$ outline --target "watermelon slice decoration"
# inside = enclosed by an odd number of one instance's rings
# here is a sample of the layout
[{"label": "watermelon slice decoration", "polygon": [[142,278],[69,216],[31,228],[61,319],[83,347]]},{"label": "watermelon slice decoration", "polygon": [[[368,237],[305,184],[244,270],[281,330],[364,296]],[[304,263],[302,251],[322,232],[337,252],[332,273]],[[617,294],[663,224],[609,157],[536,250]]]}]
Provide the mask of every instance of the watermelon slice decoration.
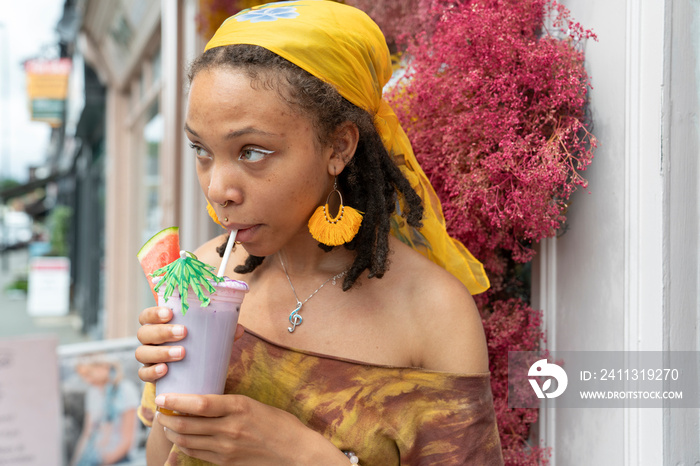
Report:
[{"label": "watermelon slice decoration", "polygon": [[148,280],[156,302],[157,303],[158,296],[154,289],[155,285],[151,280],[151,275],[157,270],[180,258],[179,231],[179,227],[169,227],[157,233],[144,244],[137,254],[138,259]]}]

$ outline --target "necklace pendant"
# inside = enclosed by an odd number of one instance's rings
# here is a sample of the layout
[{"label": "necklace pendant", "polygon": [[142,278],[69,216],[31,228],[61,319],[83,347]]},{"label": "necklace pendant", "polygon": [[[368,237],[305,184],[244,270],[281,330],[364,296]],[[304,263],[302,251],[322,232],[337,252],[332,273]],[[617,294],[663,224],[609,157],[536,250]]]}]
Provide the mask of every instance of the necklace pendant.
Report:
[{"label": "necklace pendant", "polygon": [[291,333],[294,332],[295,328],[302,323],[303,319],[298,313],[299,313],[303,305],[301,302],[298,302],[296,308],[291,312],[289,316],[289,320],[293,327],[288,327],[288,331]]}]

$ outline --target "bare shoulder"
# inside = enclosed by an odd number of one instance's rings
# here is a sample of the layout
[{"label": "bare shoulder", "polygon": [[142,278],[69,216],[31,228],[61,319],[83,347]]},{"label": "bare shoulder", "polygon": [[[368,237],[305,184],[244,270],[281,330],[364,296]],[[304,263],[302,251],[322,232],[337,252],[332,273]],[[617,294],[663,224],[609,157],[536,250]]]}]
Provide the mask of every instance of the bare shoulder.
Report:
[{"label": "bare shoulder", "polygon": [[[218,269],[222,260],[221,255],[217,252],[217,248],[225,243],[228,237],[227,233],[215,237],[198,247],[194,253],[199,260]],[[247,255],[243,247],[235,247],[231,254],[225,275],[231,278],[241,278],[232,270],[238,265],[244,263]]]},{"label": "bare shoulder", "polygon": [[408,312],[410,319],[405,319],[411,327],[410,334],[415,336],[418,344],[413,346],[415,354],[414,359],[417,365],[426,369],[462,373],[488,373],[488,359],[486,343],[480,314],[471,295],[464,285],[450,273],[399,241],[393,239],[390,270],[394,271],[401,288],[406,287],[401,294],[407,298],[402,304],[404,312]]},{"label": "bare shoulder", "polygon": [[218,266],[221,262],[221,258],[216,250],[226,239],[228,235],[219,235],[206,242],[197,248],[194,253],[200,261],[213,266]]}]

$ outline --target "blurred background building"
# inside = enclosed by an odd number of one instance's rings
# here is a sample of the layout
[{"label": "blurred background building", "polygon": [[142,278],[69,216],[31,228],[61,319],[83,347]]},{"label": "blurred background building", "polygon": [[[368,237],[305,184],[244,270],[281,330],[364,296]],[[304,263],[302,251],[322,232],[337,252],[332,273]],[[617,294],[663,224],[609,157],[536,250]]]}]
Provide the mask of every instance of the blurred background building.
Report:
[{"label": "blurred background building", "polygon": [[[0,238],[3,249],[15,250],[46,239],[42,252],[70,257],[70,315],[79,318],[81,332],[93,339],[135,336],[140,309],[152,305],[152,296],[135,255],[143,243],[166,225],[180,225],[182,247],[192,250],[217,231],[205,212],[191,160],[182,160],[188,156],[183,130],[187,63],[202,49],[204,42],[195,29],[198,1],[66,0],[57,27],[59,56],[39,57],[25,63],[32,119],[52,126],[44,164],[33,168],[27,183],[13,183],[0,189],[3,204],[22,204],[3,217],[5,238]],[[47,96],[46,88],[56,94]]]},{"label": "blurred background building", "polygon": [[[84,119],[91,122],[91,139],[88,155],[75,154],[76,159],[82,156],[87,172],[91,166],[104,177],[92,197],[106,199],[101,209],[105,232],[99,255],[104,258],[103,274],[105,285],[101,305],[87,313],[104,310],[103,335],[107,338],[134,335],[138,324],[137,315],[145,307],[152,305],[152,296],[134,254],[154,234],[166,226],[181,226],[181,247],[191,250],[215,232],[214,225],[206,215],[183,132],[186,84],[184,80],[187,63],[203,48],[203,40],[196,33],[197,1],[88,1],[77,3],[81,24],[74,42],[97,86],[101,86],[103,99],[83,111]],[[84,228],[99,237],[97,226]],[[88,320],[97,324],[100,316],[90,316]],[[90,216],[83,221],[89,223],[98,219]]]}]

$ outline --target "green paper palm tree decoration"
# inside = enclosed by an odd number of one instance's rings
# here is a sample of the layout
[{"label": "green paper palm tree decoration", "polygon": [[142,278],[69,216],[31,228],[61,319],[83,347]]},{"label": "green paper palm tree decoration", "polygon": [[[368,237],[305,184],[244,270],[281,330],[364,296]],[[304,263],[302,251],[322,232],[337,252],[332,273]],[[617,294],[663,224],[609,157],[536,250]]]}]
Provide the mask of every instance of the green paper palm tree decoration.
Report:
[{"label": "green paper palm tree decoration", "polygon": [[152,277],[161,276],[163,277],[154,288],[154,291],[158,292],[161,286],[165,283],[165,290],[163,296],[165,303],[171,297],[176,287],[181,297],[181,306],[182,314],[185,315],[189,307],[187,302],[188,292],[190,288],[194,291],[200,302],[202,307],[207,307],[210,302],[210,297],[203,291],[207,291],[210,294],[216,291],[211,282],[219,283],[225,280],[223,277],[218,277],[214,272],[214,268],[198,260],[194,254],[186,251],[180,251],[180,258],[161,268],[153,272]]}]

